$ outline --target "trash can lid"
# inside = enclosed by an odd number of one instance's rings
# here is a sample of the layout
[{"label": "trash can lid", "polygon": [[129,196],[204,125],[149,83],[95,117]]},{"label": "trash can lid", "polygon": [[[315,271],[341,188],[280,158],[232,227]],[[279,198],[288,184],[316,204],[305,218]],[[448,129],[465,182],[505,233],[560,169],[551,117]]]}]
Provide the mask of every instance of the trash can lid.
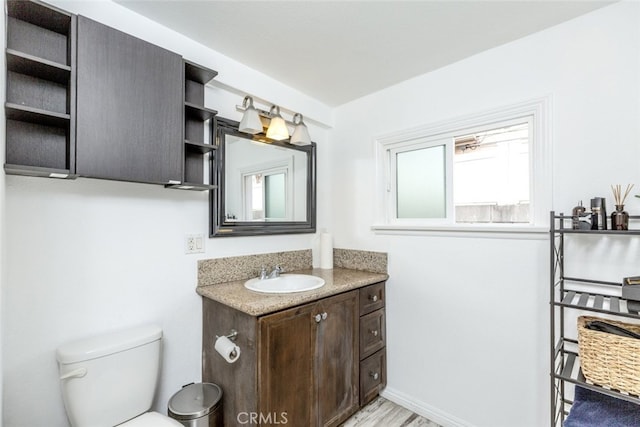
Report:
[{"label": "trash can lid", "polygon": [[218,385],[211,383],[194,383],[186,386],[172,396],[168,404],[169,414],[178,416],[184,419],[193,419],[202,417],[209,414],[220,402],[222,395],[222,391]]}]

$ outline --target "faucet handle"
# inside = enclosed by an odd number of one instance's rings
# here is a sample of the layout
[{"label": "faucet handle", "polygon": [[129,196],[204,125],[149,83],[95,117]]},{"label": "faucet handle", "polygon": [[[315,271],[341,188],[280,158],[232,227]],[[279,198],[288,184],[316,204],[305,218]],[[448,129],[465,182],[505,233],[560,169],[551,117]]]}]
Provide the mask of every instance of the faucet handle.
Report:
[{"label": "faucet handle", "polygon": [[268,274],[266,267],[263,265],[261,268],[259,275],[259,277],[261,280],[266,279],[266,278]]}]

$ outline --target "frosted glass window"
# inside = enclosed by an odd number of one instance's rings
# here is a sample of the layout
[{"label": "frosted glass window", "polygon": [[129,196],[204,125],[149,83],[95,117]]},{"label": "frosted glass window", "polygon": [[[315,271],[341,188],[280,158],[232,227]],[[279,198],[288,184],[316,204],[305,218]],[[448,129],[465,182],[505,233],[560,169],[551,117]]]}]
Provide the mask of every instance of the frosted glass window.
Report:
[{"label": "frosted glass window", "polygon": [[445,163],[445,145],[439,145],[432,147],[400,152],[396,153],[396,212],[397,218],[446,218],[446,186]]},{"label": "frosted glass window", "polygon": [[286,188],[285,173],[278,173],[280,174],[267,175],[265,178],[265,191],[266,209],[265,213],[267,219],[277,218],[279,219],[286,218]]}]

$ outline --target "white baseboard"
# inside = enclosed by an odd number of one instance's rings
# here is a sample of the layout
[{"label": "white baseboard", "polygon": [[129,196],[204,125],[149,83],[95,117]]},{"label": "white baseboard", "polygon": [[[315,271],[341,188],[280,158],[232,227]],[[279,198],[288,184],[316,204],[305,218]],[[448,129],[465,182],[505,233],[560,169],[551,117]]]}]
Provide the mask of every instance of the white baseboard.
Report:
[{"label": "white baseboard", "polygon": [[381,396],[422,416],[444,427],[475,427],[475,426],[450,414],[446,413],[423,402],[418,401],[403,393],[388,387],[386,387],[380,394]]}]

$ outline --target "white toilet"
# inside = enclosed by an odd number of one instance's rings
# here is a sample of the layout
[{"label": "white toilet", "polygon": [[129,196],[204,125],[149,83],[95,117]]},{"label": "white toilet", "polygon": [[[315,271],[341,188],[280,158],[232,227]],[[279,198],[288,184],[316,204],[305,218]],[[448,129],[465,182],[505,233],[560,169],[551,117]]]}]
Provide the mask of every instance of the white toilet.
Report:
[{"label": "white toilet", "polygon": [[68,418],[73,427],[112,427],[117,425],[123,427],[184,427],[181,423],[156,412],[148,412],[152,405],[158,378],[160,362],[162,330],[156,326],[145,326],[68,343],[56,349],[64,404]]}]

